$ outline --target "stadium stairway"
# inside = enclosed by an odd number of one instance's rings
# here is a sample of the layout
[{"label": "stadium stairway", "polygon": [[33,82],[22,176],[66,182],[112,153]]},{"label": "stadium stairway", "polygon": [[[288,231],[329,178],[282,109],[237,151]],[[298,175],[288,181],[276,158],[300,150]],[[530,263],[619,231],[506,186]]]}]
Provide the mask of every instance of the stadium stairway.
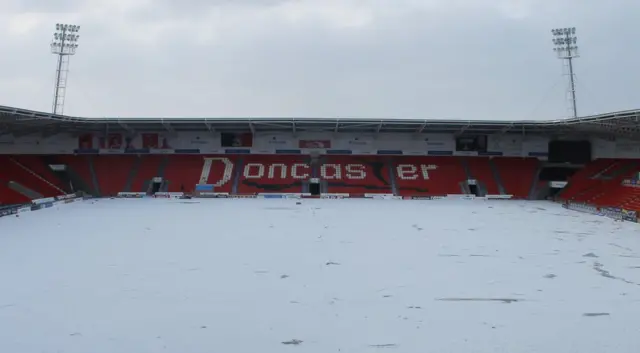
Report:
[{"label": "stadium stairway", "polygon": [[[150,184],[153,178],[158,176],[163,158],[165,156],[159,155],[146,155],[141,161],[139,168],[131,184],[131,190],[134,192],[148,192]],[[182,157],[180,156],[174,156],[177,157]]]},{"label": "stadium stairway", "polygon": [[550,188],[549,182],[547,181],[541,181],[536,178],[536,182],[531,186],[531,189],[528,200],[542,200],[547,198],[549,194]]},{"label": "stadium stairway", "polygon": [[[83,191],[96,196],[95,190],[88,184],[89,178],[80,173],[86,169],[88,172],[88,167],[85,168],[83,164],[86,160],[87,156],[69,156],[45,155],[39,158],[47,165],[65,165],[65,170],[52,170],[52,171],[62,183],[70,186],[69,190],[74,192],[79,191]],[[72,161],[74,163],[68,163]]]},{"label": "stadium stairway", "polygon": [[97,182],[99,183],[99,188],[101,196],[115,196],[122,191],[126,191],[126,186],[127,180],[131,172],[138,157],[131,155],[99,155],[93,157],[93,163],[92,163]]},{"label": "stadium stairway", "polygon": [[95,191],[95,195],[99,197],[103,196],[102,195],[102,189],[101,191],[99,180],[96,173],[94,165],[94,160],[93,156],[88,156],[88,165],[92,183],[93,183]]},{"label": "stadium stairway", "polygon": [[9,181],[4,179],[0,178],[0,205],[6,205],[23,204],[31,202],[31,198],[20,193],[16,191],[8,186]]},{"label": "stadium stairway", "polygon": [[121,190],[124,192],[131,192],[132,183],[136,176],[142,162],[142,157],[138,156],[133,163],[132,167],[128,173],[127,178],[125,182],[124,188]]},{"label": "stadium stairway", "polygon": [[530,187],[527,199],[531,200],[544,199],[548,195],[549,187],[549,183],[540,180],[540,175],[542,172],[543,168],[541,164],[537,163],[538,164],[534,174],[533,180]]},{"label": "stadium stairway", "polygon": [[[30,200],[40,199],[45,197],[45,195],[43,195],[37,192],[32,190],[17,182],[13,181],[10,181],[7,183],[7,187],[12,190],[18,193],[26,198]],[[52,196],[48,196],[46,197],[50,197]]]},{"label": "stadium stairway", "polygon": [[468,176],[472,179],[476,180],[477,185],[485,189],[487,194],[494,195],[500,194],[500,190],[496,181],[488,158],[478,157],[473,158],[467,158],[463,159],[464,163],[468,166]]},{"label": "stadium stairway", "polygon": [[320,167],[322,163],[319,156],[311,156],[311,177],[315,178],[319,178],[320,172]]},{"label": "stadium stairway", "polygon": [[168,158],[169,157],[165,156],[161,158],[161,161],[158,170],[157,177],[163,177],[164,179],[165,170],[168,163]]},{"label": "stadium stairway", "polygon": [[539,161],[535,158],[506,157],[494,158],[494,163],[501,180],[503,184],[505,193],[511,195],[515,198],[521,199],[525,199],[529,198],[535,183],[539,165]]},{"label": "stadium stairway", "polygon": [[387,160],[386,165],[387,168],[389,172],[389,176],[393,195],[399,195],[398,192],[396,177],[395,168],[393,167],[394,165],[394,160],[391,158]]},{"label": "stadium stairway", "polygon": [[245,162],[241,155],[236,161],[236,168],[234,173],[233,174],[233,178],[231,186],[232,188],[232,192],[233,194],[237,194],[238,192],[240,180],[242,176],[244,168],[244,164]]},{"label": "stadium stairway", "polygon": [[497,185],[499,192],[499,194],[504,195],[506,194],[506,192],[501,179],[500,175],[492,157],[489,160],[489,164],[491,171],[493,177]]},{"label": "stadium stairway", "polygon": [[466,177],[466,180],[474,179],[470,168],[469,164],[465,158],[461,158],[460,161],[464,169]]},{"label": "stadium stairway", "polygon": [[611,164],[604,170],[596,174],[591,178],[598,179],[609,180],[614,179],[624,174],[628,173],[631,168],[635,167],[633,161],[627,160],[613,160]]}]

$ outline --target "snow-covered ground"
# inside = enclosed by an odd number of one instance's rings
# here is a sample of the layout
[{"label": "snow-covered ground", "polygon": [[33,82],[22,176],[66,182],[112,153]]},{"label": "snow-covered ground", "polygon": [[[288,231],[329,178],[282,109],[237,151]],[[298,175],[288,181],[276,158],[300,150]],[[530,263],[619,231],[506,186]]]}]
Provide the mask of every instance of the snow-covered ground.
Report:
[{"label": "snow-covered ground", "polygon": [[568,353],[638,352],[640,345],[640,225],[566,210],[552,203],[496,201],[303,200],[300,206],[293,200],[220,199],[203,201],[141,199],[83,202],[0,219],[0,352],[131,353],[174,352],[178,353],[355,352],[515,352]]}]

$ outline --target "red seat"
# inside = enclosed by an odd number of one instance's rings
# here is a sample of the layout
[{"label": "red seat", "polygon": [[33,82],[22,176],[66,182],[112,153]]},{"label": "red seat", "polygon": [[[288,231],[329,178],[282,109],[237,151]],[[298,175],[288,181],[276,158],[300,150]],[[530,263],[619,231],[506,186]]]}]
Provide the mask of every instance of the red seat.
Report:
[{"label": "red seat", "polygon": [[591,189],[597,188],[601,181],[600,179],[593,179],[592,177],[602,172],[611,172],[612,167],[616,165],[618,161],[614,159],[597,159],[588,164],[569,178],[568,183],[562,191],[560,195],[561,198],[567,200],[573,200],[581,195],[586,193],[588,194]]},{"label": "red seat", "polygon": [[114,196],[123,191],[125,187],[135,161],[138,157],[130,155],[100,155],[93,158],[94,168],[99,184],[102,196]]},{"label": "red seat", "polygon": [[[233,184],[233,180],[235,169],[236,157],[225,155],[172,155],[166,156],[167,160],[163,178],[169,182],[169,192],[181,192],[184,186],[184,192],[192,192],[197,184],[209,184],[214,185],[215,192],[226,192],[231,193]],[[205,160],[211,159],[211,163],[206,180],[201,180],[205,166]]]},{"label": "red seat", "polygon": [[64,193],[64,191],[59,190],[59,188],[47,181],[43,180],[43,176],[37,176],[33,173],[25,169],[13,161],[10,156],[0,156],[0,177],[8,181],[13,181],[22,185],[27,188],[32,190],[45,197],[54,197]]},{"label": "red seat", "polygon": [[413,157],[405,156],[395,158],[394,170],[396,175],[396,183],[399,194],[404,196],[409,195],[426,195],[437,196],[451,194],[462,194],[460,183],[467,180],[467,177],[461,159],[456,157]]},{"label": "red seat", "polygon": [[41,156],[35,155],[17,155],[12,157],[17,160],[17,161],[49,182],[64,191],[68,189],[68,185],[64,185],[53,172],[48,165],[44,163]]},{"label": "red seat", "polygon": [[164,172],[164,178],[168,183],[168,192],[179,192],[183,191],[183,186],[185,192],[190,192],[194,190],[195,185],[199,183],[199,179],[201,175],[204,164],[204,157],[200,155],[183,155],[179,156],[167,156],[167,163]]},{"label": "red seat", "polygon": [[388,165],[388,158],[377,156],[325,156],[320,164],[319,177],[327,182],[329,193],[351,193],[356,194],[375,193],[392,194],[391,174]]},{"label": "red seat", "polygon": [[302,182],[308,180],[311,176],[311,169],[309,165],[309,157],[297,155],[248,155],[243,158],[242,170],[239,177],[238,188],[238,193],[242,194],[251,193],[266,193],[270,192],[281,193],[302,193]]}]

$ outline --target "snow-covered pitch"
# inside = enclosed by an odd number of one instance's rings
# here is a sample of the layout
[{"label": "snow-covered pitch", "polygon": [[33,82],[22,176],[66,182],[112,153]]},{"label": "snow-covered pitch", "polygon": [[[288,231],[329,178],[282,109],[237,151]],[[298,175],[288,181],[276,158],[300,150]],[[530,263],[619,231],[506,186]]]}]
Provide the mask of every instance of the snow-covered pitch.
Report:
[{"label": "snow-covered pitch", "polygon": [[190,200],[131,199],[82,202],[0,219],[0,353],[64,352],[69,353],[155,353],[376,352],[380,350],[413,353],[443,352],[637,353],[640,346],[640,231],[639,225],[566,210],[559,205],[545,202],[494,201],[304,200],[242,199]]}]

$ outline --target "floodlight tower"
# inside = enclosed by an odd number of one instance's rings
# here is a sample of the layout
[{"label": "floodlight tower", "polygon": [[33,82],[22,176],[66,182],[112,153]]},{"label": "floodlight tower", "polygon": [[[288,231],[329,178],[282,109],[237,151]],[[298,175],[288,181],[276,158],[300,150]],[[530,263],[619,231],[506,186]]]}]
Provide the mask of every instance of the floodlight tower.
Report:
[{"label": "floodlight tower", "polygon": [[58,56],[53,103],[53,114],[63,114],[64,110],[64,103],[67,83],[67,79],[69,63],[69,57],[75,54],[78,47],[80,25],[62,24],[58,23],[56,26],[51,44],[51,52]]},{"label": "floodlight tower", "polygon": [[575,26],[570,28],[558,28],[552,30],[554,48],[553,49],[566,65],[565,73],[568,74],[570,81],[567,90],[567,97],[571,99],[572,115],[573,118],[577,118],[577,105],[576,100],[575,77],[573,66],[573,59],[579,57],[578,51],[576,31]]}]

